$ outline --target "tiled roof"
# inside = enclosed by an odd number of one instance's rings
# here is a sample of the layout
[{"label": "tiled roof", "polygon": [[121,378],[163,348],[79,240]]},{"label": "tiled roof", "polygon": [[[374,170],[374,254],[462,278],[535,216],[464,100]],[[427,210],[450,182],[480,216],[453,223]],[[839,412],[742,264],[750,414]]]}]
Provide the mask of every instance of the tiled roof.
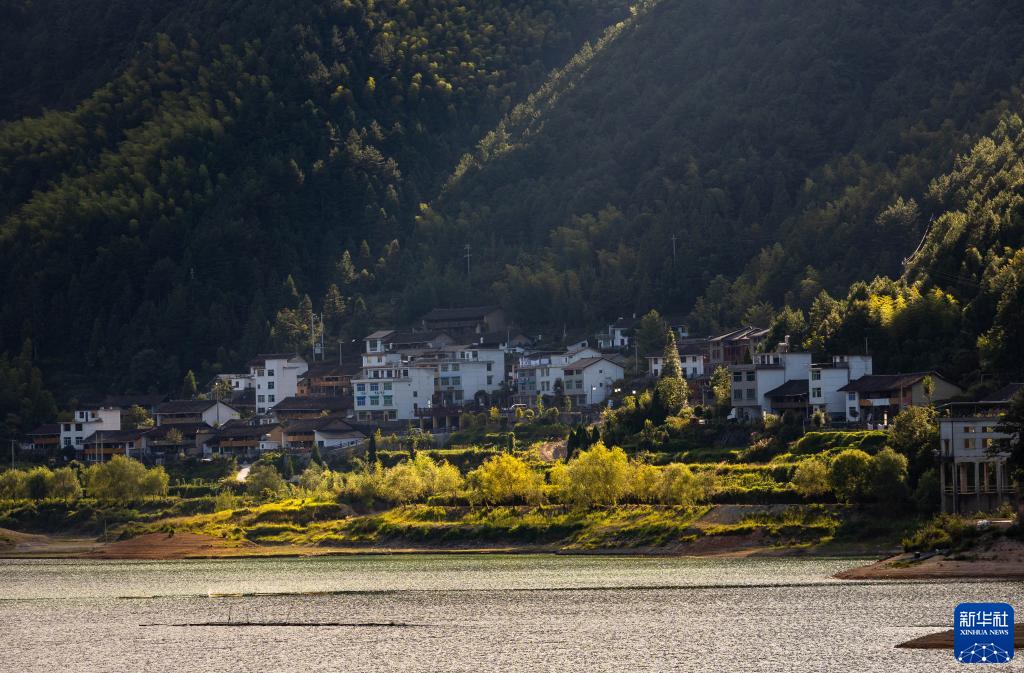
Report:
[{"label": "tiled roof", "polygon": [[1018,392],[1024,389],[1024,383],[1011,383],[995,391],[986,395],[984,399],[979,401],[985,403],[1002,404],[1010,402]]},{"label": "tiled roof", "polygon": [[809,395],[808,383],[808,379],[792,379],[772,390],[765,393],[765,397],[773,398],[774,397],[782,397],[805,396]]},{"label": "tiled roof", "polygon": [[299,360],[306,361],[299,354],[293,352],[289,353],[279,353],[259,354],[248,363],[250,367],[254,366],[259,367],[264,365],[267,360]]},{"label": "tiled roof", "polygon": [[214,429],[206,423],[187,423],[185,424],[175,424],[159,426],[143,432],[147,439],[158,441],[165,439],[168,433],[172,430],[176,430],[185,438],[194,438],[196,434],[202,431],[209,431]]},{"label": "tiled roof", "polygon": [[60,431],[60,423],[49,423],[40,425],[26,434],[29,436],[38,436],[59,435]]},{"label": "tiled roof", "polygon": [[272,407],[272,411],[335,411],[349,409],[353,406],[351,397],[287,397]]},{"label": "tiled roof", "polygon": [[176,414],[201,413],[218,403],[216,400],[173,400],[156,406],[155,413],[160,414]]},{"label": "tiled roof", "polygon": [[912,373],[874,375],[867,375],[850,382],[838,390],[842,392],[855,392],[859,393],[889,391],[912,387],[926,377],[931,375],[935,378],[942,378],[932,372],[916,372]]}]

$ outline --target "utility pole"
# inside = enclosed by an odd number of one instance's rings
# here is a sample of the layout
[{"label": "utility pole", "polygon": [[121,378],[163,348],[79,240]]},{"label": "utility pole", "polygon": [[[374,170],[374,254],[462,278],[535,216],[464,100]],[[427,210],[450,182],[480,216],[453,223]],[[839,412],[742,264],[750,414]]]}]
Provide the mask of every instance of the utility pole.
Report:
[{"label": "utility pole", "polygon": [[676,248],[677,236],[674,232],[671,237],[672,244],[673,266],[674,268],[677,260],[676,257]]},{"label": "utility pole", "polygon": [[470,278],[471,268],[471,245],[467,243],[464,247],[465,251],[466,251],[464,256],[466,260],[467,280]]}]

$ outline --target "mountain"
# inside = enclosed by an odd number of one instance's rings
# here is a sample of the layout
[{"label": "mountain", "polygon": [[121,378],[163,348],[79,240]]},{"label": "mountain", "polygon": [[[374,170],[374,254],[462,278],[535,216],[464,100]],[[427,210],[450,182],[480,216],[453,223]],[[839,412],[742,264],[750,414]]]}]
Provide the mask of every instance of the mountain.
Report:
[{"label": "mountain", "polygon": [[470,244],[475,265],[470,288],[492,291],[521,319],[551,325],[597,321],[653,307],[676,314],[691,311],[691,329],[700,332],[767,318],[785,303],[807,310],[821,289],[843,294],[852,282],[881,274],[898,277],[939,206],[925,197],[931,181],[952,168],[957,156],[996,126],[1006,111],[1019,109],[1024,56],[1015,46],[1024,35],[1024,7],[973,1],[922,1],[910,3],[769,0],[757,3],[667,0],[647,3],[599,43],[587,46],[528,101],[514,110],[462,161],[441,195],[420,218],[417,234],[419,256],[436,269],[421,295],[453,296],[465,285],[461,241]]},{"label": "mountain", "polygon": [[623,0],[430,0],[272,0],[111,3],[36,0],[4,6],[3,48],[6,122],[0,128],[0,278],[5,292],[0,314],[0,352],[20,353],[27,338],[51,381],[67,390],[164,389],[177,385],[185,368],[209,371],[238,365],[273,339],[271,324],[281,309],[302,312],[307,294],[319,299],[334,285],[336,319],[343,303],[360,308],[358,280],[341,263],[345,249],[355,250],[355,265],[371,268],[378,292],[406,281],[401,246],[421,201],[429,200],[463,153],[587,39],[628,12]]},{"label": "mountain", "polygon": [[695,333],[751,322],[769,324],[811,350],[870,348],[883,368],[950,366],[958,375],[1013,366],[1020,280],[1016,168],[1024,61],[1024,6],[978,0],[725,2],[714,0],[450,2],[280,0],[107,3],[39,0],[6,6],[1,31],[6,95],[0,124],[0,347],[30,380],[32,361],[60,391],[172,389],[190,367],[203,375],[238,366],[259,349],[308,345],[313,313],[323,313],[328,343],[349,342],[370,328],[410,320],[432,306],[498,300],[525,326],[558,331],[652,308],[688,318]]}]

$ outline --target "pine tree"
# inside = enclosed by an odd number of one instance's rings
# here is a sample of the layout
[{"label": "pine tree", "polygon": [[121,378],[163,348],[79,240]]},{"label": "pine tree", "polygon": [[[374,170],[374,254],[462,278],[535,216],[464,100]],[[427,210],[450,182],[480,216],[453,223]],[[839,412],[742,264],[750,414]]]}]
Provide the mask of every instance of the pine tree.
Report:
[{"label": "pine tree", "polygon": [[183,381],[181,395],[183,399],[195,399],[198,393],[198,387],[196,377],[192,370],[188,370]]},{"label": "pine tree", "polygon": [[663,364],[661,374],[661,378],[683,378],[682,367],[677,345],[674,334],[671,330],[667,330],[666,339],[663,355]]}]

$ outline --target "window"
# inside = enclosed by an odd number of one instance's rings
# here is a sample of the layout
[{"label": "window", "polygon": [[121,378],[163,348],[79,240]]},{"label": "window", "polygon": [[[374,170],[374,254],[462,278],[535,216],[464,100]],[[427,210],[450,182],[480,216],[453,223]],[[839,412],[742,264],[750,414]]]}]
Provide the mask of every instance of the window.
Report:
[{"label": "window", "polygon": [[268,390],[271,390],[275,388],[275,383],[274,381],[270,381],[269,383],[268,381]]},{"label": "window", "polygon": [[388,420],[397,420],[397,411],[395,410],[391,410],[387,412],[387,416]]},{"label": "window", "polygon": [[822,397],[822,389],[820,388],[813,388],[812,391],[812,396],[818,398]]},{"label": "window", "polygon": [[743,392],[741,389],[735,389],[733,392],[733,398],[738,401],[742,400]]},{"label": "window", "polygon": [[407,369],[403,369],[402,372],[402,376],[407,378],[408,376],[409,378],[409,370]]},{"label": "window", "polygon": [[266,401],[264,395],[260,395],[257,397],[257,401],[261,403],[263,403]]},{"label": "window", "polygon": [[967,438],[963,440],[963,449],[971,449],[975,448],[975,440],[971,438]]},{"label": "window", "polygon": [[746,374],[746,380],[749,382],[755,381],[756,377],[756,373],[753,371],[748,371]]},{"label": "window", "polygon": [[268,395],[267,398],[268,402],[271,403],[275,402],[275,395]]},{"label": "window", "polygon": [[856,401],[857,397],[855,392],[849,392],[848,395],[848,400],[851,401]]},{"label": "window", "polygon": [[83,424],[79,423],[75,423],[75,431],[80,433],[83,429]]},{"label": "window", "polygon": [[812,370],[811,375],[811,379],[814,380],[821,380],[821,371],[819,370]]},{"label": "window", "polygon": [[69,432],[71,431],[71,425],[70,423],[67,423],[63,424],[63,429],[64,431]]},{"label": "window", "polygon": [[379,396],[374,395],[370,395],[370,406],[379,406],[380,400]]},{"label": "window", "polygon": [[971,426],[964,426],[963,428],[963,432],[966,433],[974,433],[975,431],[975,427]]},{"label": "window", "polygon": [[274,377],[275,373],[273,369],[268,369],[267,372],[267,376],[270,377]]},{"label": "window", "polygon": [[391,391],[393,386],[393,384],[389,382],[383,384],[383,390],[386,391]]},{"label": "window", "polygon": [[443,372],[448,372],[449,370],[449,365],[447,364],[442,364],[440,367],[440,371]]},{"label": "window", "polygon": [[754,400],[755,398],[755,390],[753,389],[747,389],[746,392],[746,399],[749,400]]},{"label": "window", "polygon": [[418,391],[413,391],[412,397],[415,398],[419,397],[418,396]]},{"label": "window", "polygon": [[365,392],[366,388],[366,384],[362,383],[356,384],[356,388],[357,392]]},{"label": "window", "polygon": [[742,382],[743,378],[743,376],[742,372],[734,372],[733,375],[733,381],[736,382]]},{"label": "window", "polygon": [[393,396],[389,395],[384,395],[383,398],[383,402],[384,406],[393,406]]},{"label": "window", "polygon": [[366,406],[366,397],[364,396],[357,396],[356,399],[356,406]]},{"label": "window", "polygon": [[451,381],[453,386],[461,386],[461,376],[454,376],[456,377],[452,377]]},{"label": "window", "polygon": [[370,386],[370,392],[378,392],[380,388],[380,384],[376,383],[371,383]]},{"label": "window", "polygon": [[487,362],[486,366],[486,370],[487,372],[491,372],[492,370],[492,366],[493,366],[491,362]]},{"label": "window", "polygon": [[440,380],[440,385],[443,386],[449,386],[451,381],[450,377],[441,377]]},{"label": "window", "polygon": [[460,371],[460,365],[456,363],[457,364],[452,364],[451,369],[453,372],[456,371]]},{"label": "window", "polygon": [[493,376],[489,375],[486,377],[486,381],[487,385],[492,385],[493,383]]}]

